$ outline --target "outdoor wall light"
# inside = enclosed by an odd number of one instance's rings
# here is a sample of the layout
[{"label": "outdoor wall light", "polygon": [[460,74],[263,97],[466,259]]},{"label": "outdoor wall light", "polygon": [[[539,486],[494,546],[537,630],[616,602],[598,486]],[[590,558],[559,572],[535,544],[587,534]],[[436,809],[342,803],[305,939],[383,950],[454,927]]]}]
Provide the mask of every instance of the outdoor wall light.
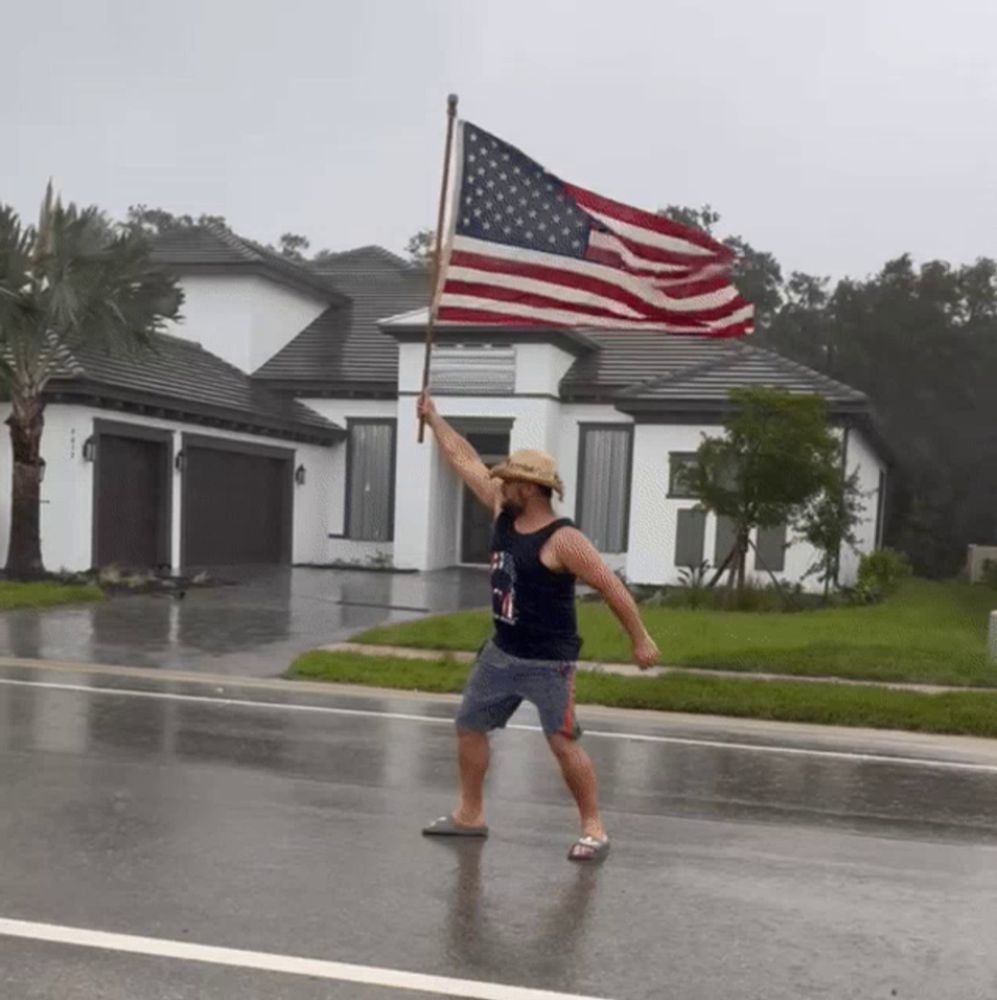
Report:
[{"label": "outdoor wall light", "polygon": [[176,471],[183,472],[185,468],[185,464],[186,460],[184,451],[180,450],[176,455],[174,463]]},{"label": "outdoor wall light", "polygon": [[296,470],[294,475],[295,481],[298,485],[304,485],[306,481],[306,470],[304,465],[300,465]]},{"label": "outdoor wall light", "polygon": [[82,446],[82,457],[85,462],[92,462],[95,460],[96,450],[96,440],[94,436],[89,436]]}]

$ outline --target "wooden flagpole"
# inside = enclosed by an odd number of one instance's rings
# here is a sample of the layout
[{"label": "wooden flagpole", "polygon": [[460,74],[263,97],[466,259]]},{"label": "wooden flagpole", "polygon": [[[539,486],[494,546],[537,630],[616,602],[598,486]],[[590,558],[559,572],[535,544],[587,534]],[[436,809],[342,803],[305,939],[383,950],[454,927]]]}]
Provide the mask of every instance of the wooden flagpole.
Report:
[{"label": "wooden flagpole", "polygon": [[[428,320],[422,387],[423,393],[428,388],[431,362],[431,356],[437,307],[438,289],[442,259],[443,234],[446,200],[448,190],[454,126],[456,118],[458,99],[457,94],[449,94],[448,99],[448,116],[445,149],[444,165],[439,204],[432,268],[431,296]],[[420,417],[418,437],[418,442],[423,444],[425,428],[425,420]]]}]

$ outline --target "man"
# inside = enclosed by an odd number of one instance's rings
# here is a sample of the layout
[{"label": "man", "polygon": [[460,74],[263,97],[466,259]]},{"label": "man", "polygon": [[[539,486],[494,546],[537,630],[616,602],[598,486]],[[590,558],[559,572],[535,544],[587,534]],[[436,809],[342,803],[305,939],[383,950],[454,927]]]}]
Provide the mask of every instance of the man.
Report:
[{"label": "man", "polygon": [[563,487],[551,456],[530,450],[516,452],[490,472],[471,445],[439,415],[429,393],[421,394],[417,413],[432,429],[442,453],[464,483],[493,514],[492,600],[495,635],[480,651],[457,715],[460,797],[456,811],[423,829],[425,835],[485,837],[488,833],[483,814],[483,785],[489,762],[489,731],[504,726],[525,698],[537,707],[545,734],[581,815],[581,835],[567,855],[571,861],[603,860],[610,847],[598,806],[596,774],[589,757],[577,742],[581,732],[574,717],[574,670],[581,644],[576,622],[575,587],[576,578],[599,591],[631,637],[634,661],[644,670],[656,663],[660,653],[642,623],[636,603],[587,538],[566,519],[558,519],[551,506],[553,491],[563,500]]}]

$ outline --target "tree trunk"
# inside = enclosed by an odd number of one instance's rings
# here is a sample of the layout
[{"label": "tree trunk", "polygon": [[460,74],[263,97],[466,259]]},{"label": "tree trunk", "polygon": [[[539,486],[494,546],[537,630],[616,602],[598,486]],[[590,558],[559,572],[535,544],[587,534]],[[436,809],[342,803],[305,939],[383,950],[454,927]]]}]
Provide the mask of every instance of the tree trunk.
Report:
[{"label": "tree trunk", "polygon": [[40,489],[42,464],[40,454],[40,446],[44,423],[44,402],[39,395],[20,396],[15,392],[11,414],[6,422],[10,428],[13,462],[10,534],[6,572],[9,579],[24,580],[40,579],[45,573],[41,553],[40,526]]},{"label": "tree trunk", "polygon": [[746,580],[746,558],[748,550],[749,537],[747,531],[742,530],[738,531],[737,540],[737,555],[736,559],[737,577],[737,592],[739,596],[743,594]]}]

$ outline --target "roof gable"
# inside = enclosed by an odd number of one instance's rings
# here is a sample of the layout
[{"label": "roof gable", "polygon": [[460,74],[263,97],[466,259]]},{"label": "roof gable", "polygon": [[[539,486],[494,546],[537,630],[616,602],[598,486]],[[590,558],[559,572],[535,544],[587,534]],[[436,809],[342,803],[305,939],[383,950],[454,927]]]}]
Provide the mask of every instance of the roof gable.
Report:
[{"label": "roof gable", "polygon": [[171,230],[152,239],[152,257],[154,261],[181,273],[256,274],[316,296],[330,303],[343,303],[347,299],[332,281],[303,262],[295,261],[216,225],[210,225]]},{"label": "roof gable", "polygon": [[149,347],[111,353],[95,348],[78,348],[62,360],[63,372],[50,383],[51,395],[67,397],[94,397],[144,405],[196,417],[211,418],[260,430],[330,441],[342,436],[342,429],[298,401],[273,392],[234,366],[190,341],[162,334],[155,334]]},{"label": "roof gable", "polygon": [[380,331],[379,322],[383,317],[423,305],[428,298],[428,275],[423,269],[397,265],[369,248],[362,248],[354,254],[342,256],[335,274],[336,285],[348,296],[348,305],[330,307],[257,371],[253,377],[302,390],[312,388],[396,392],[398,373],[398,348],[394,340]]}]

